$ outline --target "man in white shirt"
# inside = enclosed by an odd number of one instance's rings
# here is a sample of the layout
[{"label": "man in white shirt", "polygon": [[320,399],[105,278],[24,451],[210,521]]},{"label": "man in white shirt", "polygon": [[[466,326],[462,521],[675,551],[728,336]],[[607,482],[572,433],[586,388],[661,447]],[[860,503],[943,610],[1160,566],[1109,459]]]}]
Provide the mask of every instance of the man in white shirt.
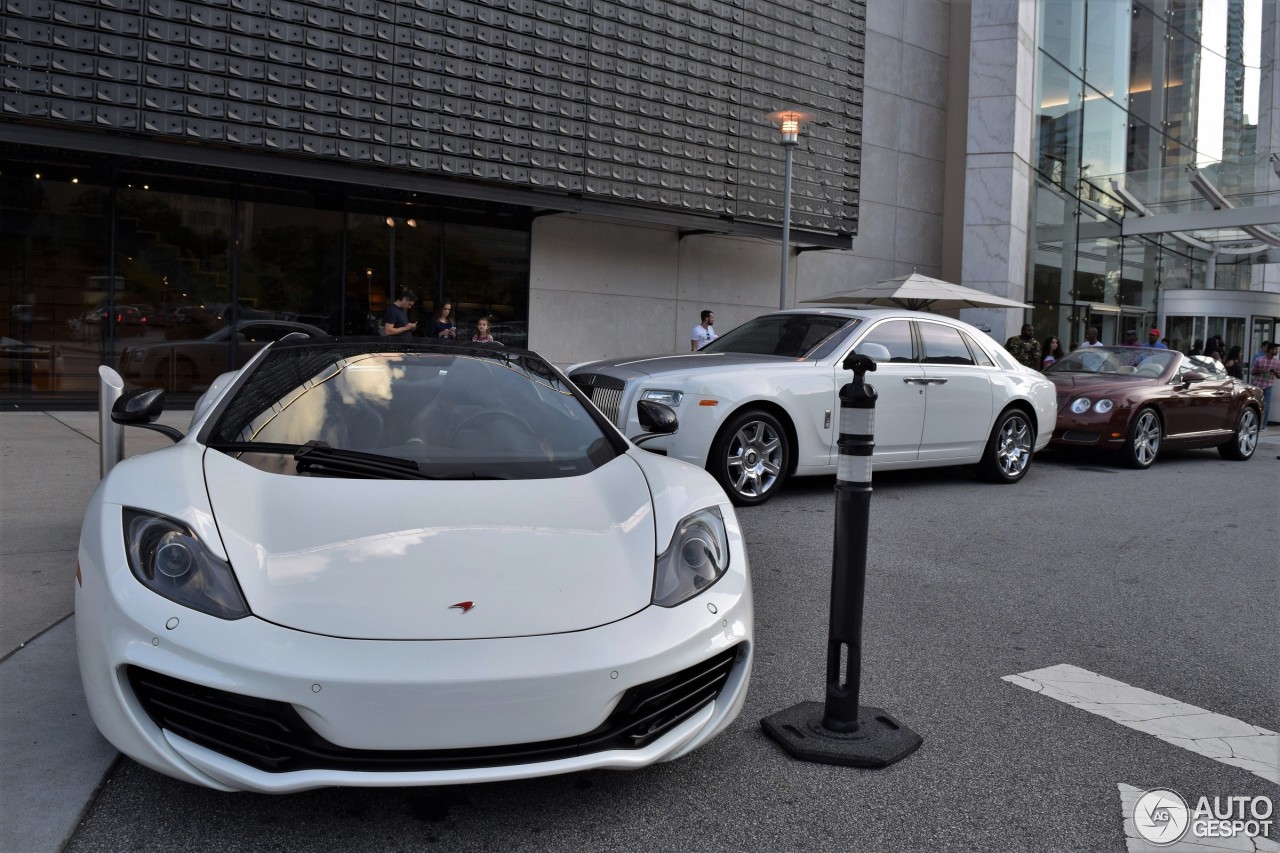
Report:
[{"label": "man in white shirt", "polygon": [[1082,346],[1089,347],[1103,346],[1102,342],[1099,339],[1099,330],[1095,327],[1090,326],[1086,330],[1086,338]]},{"label": "man in white shirt", "polygon": [[715,316],[713,311],[704,309],[700,315],[702,321],[691,330],[691,351],[697,351],[717,337],[713,325]]}]

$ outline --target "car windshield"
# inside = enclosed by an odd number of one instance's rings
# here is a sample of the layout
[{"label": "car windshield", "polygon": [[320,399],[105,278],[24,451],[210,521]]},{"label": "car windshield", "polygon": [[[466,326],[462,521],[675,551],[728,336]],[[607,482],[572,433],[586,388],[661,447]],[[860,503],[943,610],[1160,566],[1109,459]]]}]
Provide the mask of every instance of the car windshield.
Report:
[{"label": "car windshield", "polygon": [[1058,360],[1046,370],[1046,374],[1081,373],[1123,376],[1130,375],[1149,378],[1157,378],[1165,374],[1168,369],[1179,357],[1176,352],[1142,347],[1081,347]]},{"label": "car windshield", "polygon": [[819,358],[833,350],[835,345],[860,322],[856,319],[823,314],[773,314],[755,318],[717,338],[701,348],[699,352],[741,353],[783,356],[793,358]]},{"label": "car windshield", "polygon": [[352,342],[285,342],[275,345],[235,391],[199,439],[260,469],[281,474],[419,479],[529,479],[583,475],[604,464],[626,449],[623,439],[606,431],[571,388],[548,364],[532,353],[476,347]]}]

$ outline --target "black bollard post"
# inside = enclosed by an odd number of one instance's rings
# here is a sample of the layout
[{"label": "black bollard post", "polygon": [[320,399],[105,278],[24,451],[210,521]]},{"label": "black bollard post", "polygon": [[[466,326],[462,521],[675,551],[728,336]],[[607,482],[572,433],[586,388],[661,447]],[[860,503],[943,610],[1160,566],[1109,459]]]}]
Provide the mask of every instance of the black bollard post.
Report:
[{"label": "black bollard post", "polygon": [[864,382],[865,373],[876,369],[875,362],[867,356],[850,354],[843,366],[854,371],[854,381],[841,388],[835,524],[825,703],[803,702],[762,719],[762,729],[793,757],[814,762],[880,769],[901,760],[922,745],[922,738],[882,709],[859,705],[862,643],[862,617],[865,591],[876,395],[874,388]]}]

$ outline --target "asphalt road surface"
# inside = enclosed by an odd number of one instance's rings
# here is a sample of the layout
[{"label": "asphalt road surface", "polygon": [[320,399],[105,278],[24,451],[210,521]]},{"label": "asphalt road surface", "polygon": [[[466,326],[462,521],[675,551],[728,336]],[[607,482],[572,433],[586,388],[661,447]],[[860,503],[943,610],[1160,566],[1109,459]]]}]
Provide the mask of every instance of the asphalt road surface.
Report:
[{"label": "asphalt road surface", "polygon": [[1214,450],[1170,454],[1146,472],[1128,471],[1103,458],[1040,455],[1022,484],[990,486],[963,469],[880,474],[872,499],[861,702],[885,708],[925,738],[921,750],[886,770],[859,770],[795,761],[761,733],[759,718],[801,701],[823,699],[835,479],[794,480],[774,502],[741,512],[755,579],[757,658],[746,708],[730,730],[689,757],[636,772],[595,772],[523,782],[436,788],[368,790],[334,789],[284,797],[218,793],[185,785],[122,759],[70,843],[70,851],[422,851],[764,851],[1124,851],[1125,837],[1117,785],[1171,788],[1190,796],[1267,796],[1280,803],[1280,788],[1264,779],[1002,680],[1003,676],[1065,663],[1264,728],[1280,730],[1280,655],[1276,446],[1269,441],[1249,464],[1222,461]]}]

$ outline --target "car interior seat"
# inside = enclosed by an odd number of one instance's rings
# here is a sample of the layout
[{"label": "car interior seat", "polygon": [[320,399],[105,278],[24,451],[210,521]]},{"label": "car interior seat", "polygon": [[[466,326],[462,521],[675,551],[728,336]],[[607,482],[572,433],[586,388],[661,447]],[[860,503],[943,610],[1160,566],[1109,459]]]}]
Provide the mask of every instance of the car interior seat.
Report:
[{"label": "car interior seat", "polygon": [[1154,378],[1160,376],[1164,369],[1162,365],[1154,362],[1145,362],[1136,369],[1136,375]]}]

